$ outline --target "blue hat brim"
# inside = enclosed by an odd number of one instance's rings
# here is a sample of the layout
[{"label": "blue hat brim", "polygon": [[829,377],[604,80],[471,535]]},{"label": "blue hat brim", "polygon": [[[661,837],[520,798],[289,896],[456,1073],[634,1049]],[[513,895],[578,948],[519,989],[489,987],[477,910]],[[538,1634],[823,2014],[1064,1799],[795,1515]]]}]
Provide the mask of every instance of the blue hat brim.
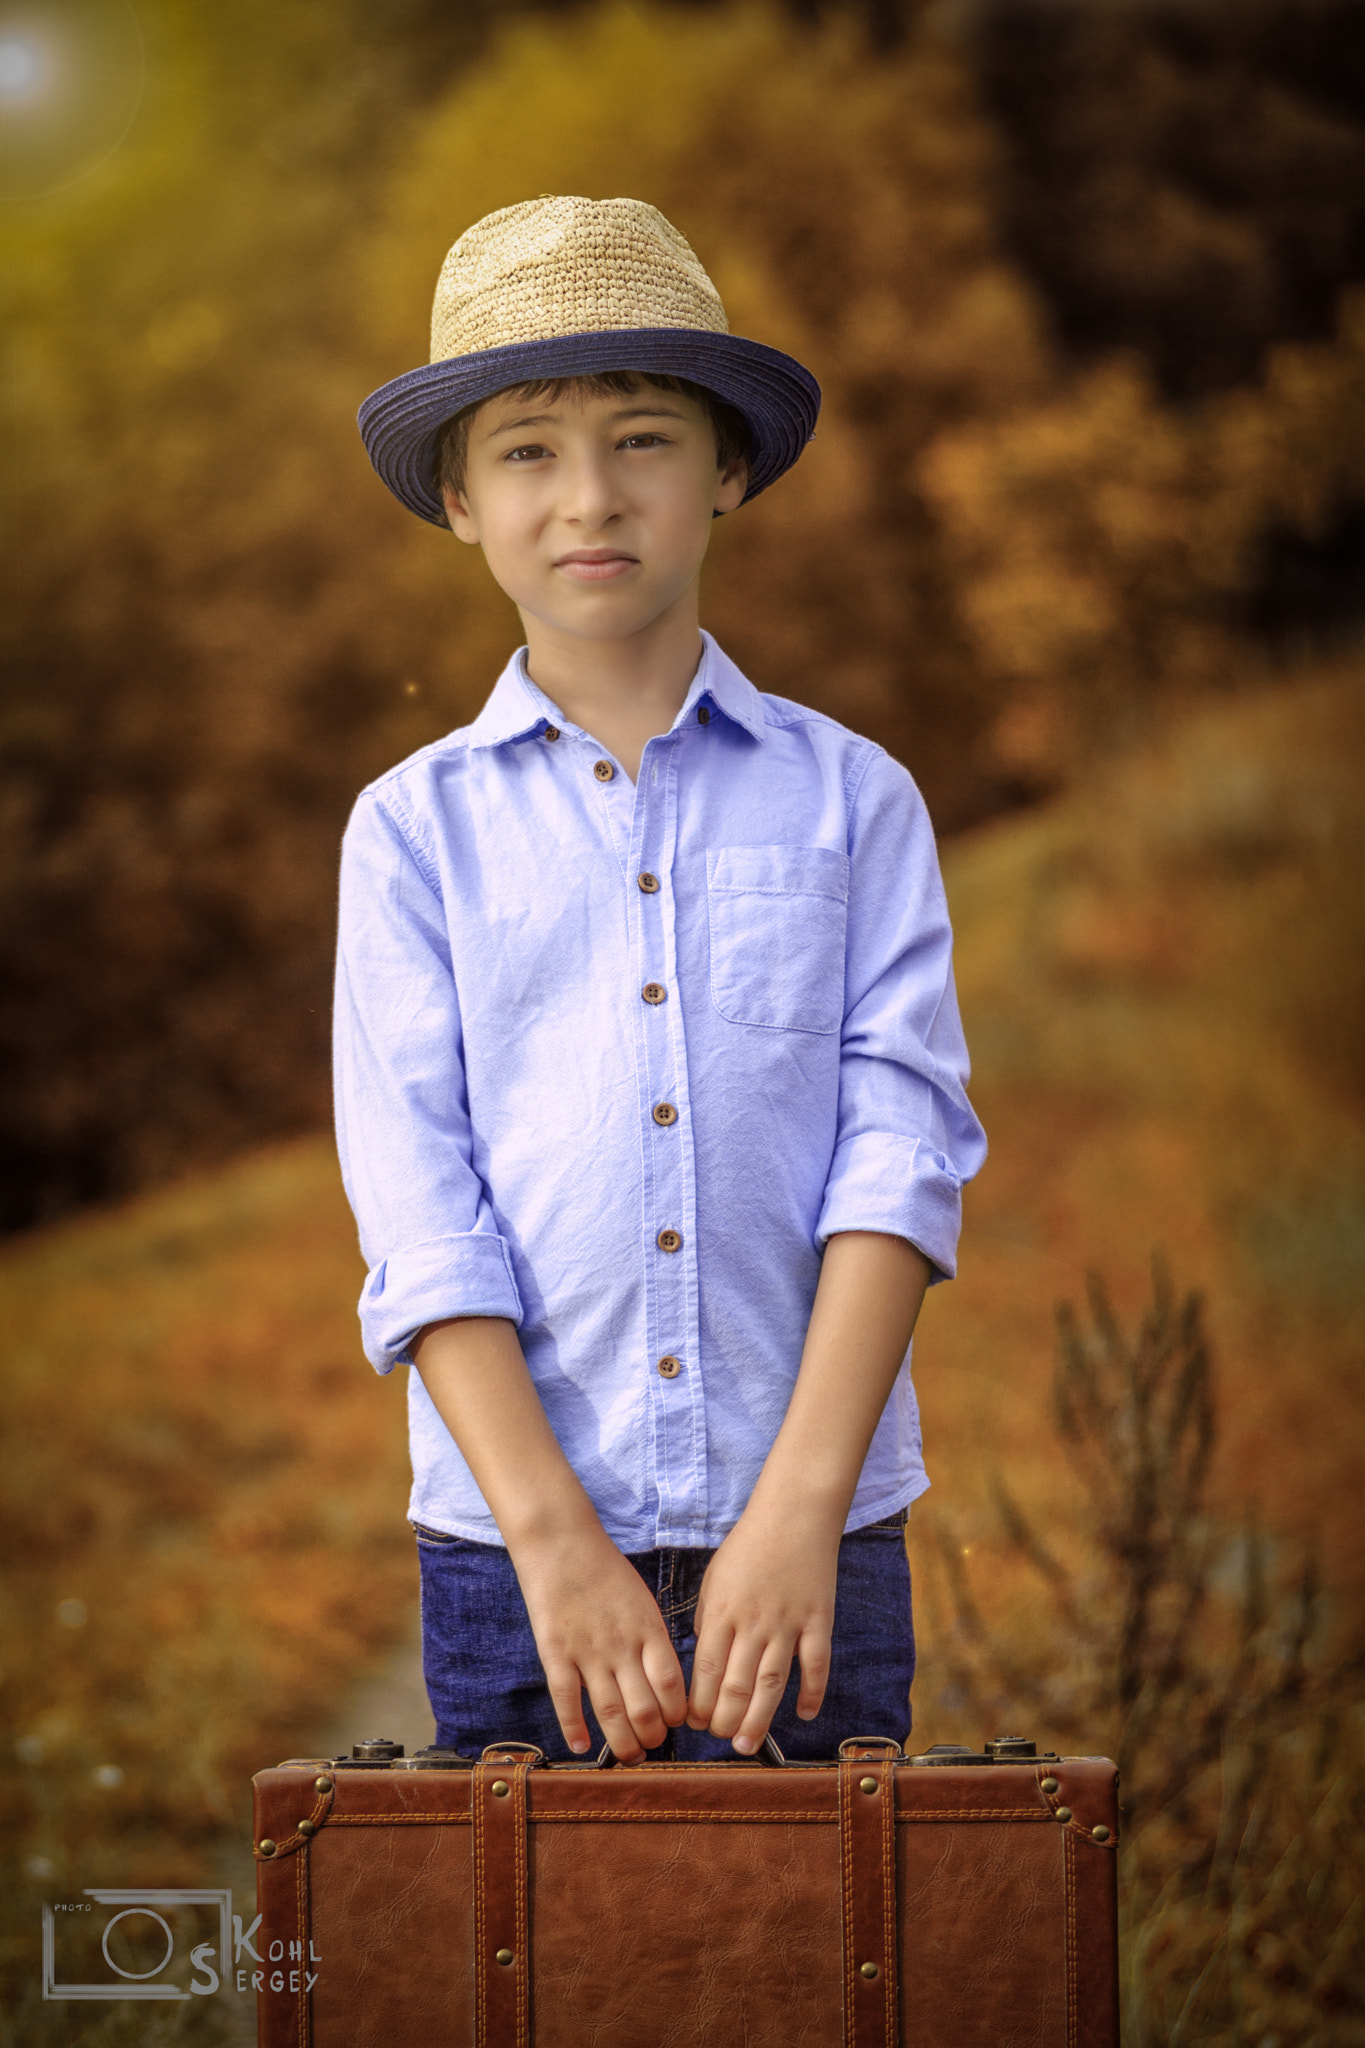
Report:
[{"label": "blue hat brim", "polygon": [[589,332],[521,343],[427,364],[381,386],[360,407],[357,423],[374,468],[394,496],[420,518],[445,527],[445,511],[433,477],[439,430],[453,415],[507,387],[532,380],[585,375],[624,369],[682,377],[713,392],[745,417],[753,444],[747,503],[793,465],[814,433],[821,397],[818,382],[800,363],[779,351],[740,337],[702,330],[661,328]]}]

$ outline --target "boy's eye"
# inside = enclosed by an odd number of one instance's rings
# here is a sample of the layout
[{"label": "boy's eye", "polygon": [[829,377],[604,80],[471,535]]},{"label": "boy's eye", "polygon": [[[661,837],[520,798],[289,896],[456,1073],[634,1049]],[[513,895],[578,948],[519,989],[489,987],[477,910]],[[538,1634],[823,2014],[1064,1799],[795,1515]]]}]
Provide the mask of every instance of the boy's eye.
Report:
[{"label": "boy's eye", "polygon": [[508,451],[505,459],[510,462],[531,461],[541,458],[548,452],[542,444],[524,444]]},{"label": "boy's eye", "polygon": [[637,447],[645,447],[655,445],[666,445],[667,436],[659,433],[643,432],[625,438],[621,445],[626,448]]}]

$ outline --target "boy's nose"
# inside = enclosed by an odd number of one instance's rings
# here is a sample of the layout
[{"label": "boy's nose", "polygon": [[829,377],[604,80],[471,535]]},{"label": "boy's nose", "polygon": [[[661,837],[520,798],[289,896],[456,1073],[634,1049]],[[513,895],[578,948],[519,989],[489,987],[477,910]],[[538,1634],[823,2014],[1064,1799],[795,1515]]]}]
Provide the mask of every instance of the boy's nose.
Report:
[{"label": "boy's nose", "polygon": [[588,460],[583,460],[566,467],[563,473],[565,489],[561,505],[562,516],[571,522],[594,529],[603,528],[619,517],[622,509],[618,489],[607,465]]}]

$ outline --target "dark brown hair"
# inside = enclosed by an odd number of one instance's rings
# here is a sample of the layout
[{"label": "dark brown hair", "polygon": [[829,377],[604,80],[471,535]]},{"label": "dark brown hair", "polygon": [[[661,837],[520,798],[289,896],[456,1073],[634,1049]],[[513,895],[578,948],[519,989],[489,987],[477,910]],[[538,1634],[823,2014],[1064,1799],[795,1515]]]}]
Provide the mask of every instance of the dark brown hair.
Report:
[{"label": "dark brown hair", "polygon": [[[506,388],[526,398],[556,401],[571,392],[594,396],[632,396],[645,387],[685,395],[700,404],[712,424],[716,440],[718,468],[724,469],[740,458],[752,464],[752,440],[744,415],[706,388],[681,377],[617,369],[584,376],[537,379]],[[455,415],[439,429],[434,468],[436,489],[462,492],[470,423],[486,400],[480,399]]]}]

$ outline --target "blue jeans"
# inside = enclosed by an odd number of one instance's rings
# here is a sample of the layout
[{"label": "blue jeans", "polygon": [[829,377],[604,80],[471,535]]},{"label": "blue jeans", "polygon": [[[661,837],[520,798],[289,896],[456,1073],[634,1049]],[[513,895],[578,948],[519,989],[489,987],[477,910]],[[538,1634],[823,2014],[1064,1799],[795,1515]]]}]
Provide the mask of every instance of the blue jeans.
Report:
[{"label": "blue jeans", "polygon": [[[424,1677],[436,1722],[436,1743],[475,1757],[490,1742],[518,1740],[537,1744],[552,1761],[570,1758],[547,1688],[518,1580],[506,1550],[413,1525],[420,1561]],[[849,1735],[884,1735],[903,1741],[912,1724],[909,1696],[915,1661],[910,1582],[905,1540],[906,1509],[843,1537],[840,1543],[830,1678],[821,1710],[813,1722],[796,1719],[799,1673],[795,1665],[770,1730],[785,1754],[795,1761],[829,1760]],[[689,1686],[696,1644],[695,1611],[702,1578],[714,1550],[682,1547],[631,1555],[630,1561],[654,1594]],[[736,1758],[730,1741],[684,1726],[670,1732],[651,1758],[703,1762]],[[593,1754],[605,1739],[585,1699]]]}]

